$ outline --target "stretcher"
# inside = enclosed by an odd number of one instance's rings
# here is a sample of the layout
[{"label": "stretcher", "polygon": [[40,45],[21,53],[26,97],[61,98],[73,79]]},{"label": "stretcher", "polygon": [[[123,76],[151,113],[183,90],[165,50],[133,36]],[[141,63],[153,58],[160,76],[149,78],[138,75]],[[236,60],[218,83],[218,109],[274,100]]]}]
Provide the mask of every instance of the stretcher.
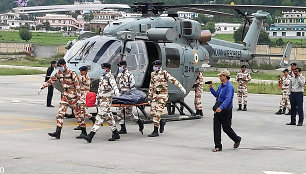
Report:
[{"label": "stretcher", "polygon": [[[125,118],[125,107],[134,107],[134,106],[140,110],[143,114],[146,120],[149,120],[149,117],[145,111],[145,106],[149,104],[146,102],[138,104],[111,104],[111,107],[124,107],[123,111],[124,115],[124,120]],[[138,114],[138,109],[137,112]],[[138,115],[139,117],[139,114]]]}]

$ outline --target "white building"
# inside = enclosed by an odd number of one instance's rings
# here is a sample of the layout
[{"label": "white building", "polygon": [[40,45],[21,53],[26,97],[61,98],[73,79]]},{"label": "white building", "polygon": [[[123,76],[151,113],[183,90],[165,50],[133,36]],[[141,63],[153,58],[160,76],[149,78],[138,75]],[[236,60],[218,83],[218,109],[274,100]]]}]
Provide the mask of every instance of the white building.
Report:
[{"label": "white building", "polygon": [[58,27],[62,29],[67,27],[67,31],[76,30],[83,30],[84,28],[84,20],[82,16],[80,14],[76,19],[69,15],[57,14],[47,14],[43,17],[37,17],[36,20],[37,20],[36,23],[38,25],[43,25],[43,23],[48,22],[49,22],[51,27]]},{"label": "white building", "polygon": [[215,23],[215,34],[232,34],[237,30],[238,30],[241,25],[242,27],[242,24],[236,23]]},{"label": "white building", "polygon": [[6,25],[8,24],[8,20],[15,20],[20,18],[20,15],[16,13],[9,12],[9,13],[0,14],[0,24],[4,24],[2,25],[6,24]]},{"label": "white building", "polygon": [[279,38],[279,37],[284,38],[305,38],[306,34],[306,15],[305,11],[299,11],[293,10],[291,11],[283,11],[282,14],[284,14],[280,17],[276,18],[276,23],[275,23],[271,26],[267,28],[267,32],[268,32],[270,37]]},{"label": "white building", "polygon": [[9,28],[19,27],[23,26],[27,24],[31,27],[30,28],[34,27],[36,26],[34,21],[26,20],[7,20],[8,27],[9,26],[11,27]]},{"label": "white building", "polygon": [[26,20],[20,20],[20,15],[16,13],[10,12],[9,13],[1,14],[0,15],[0,29],[5,30],[9,30],[9,29],[23,26],[27,24],[31,27],[35,27],[35,23],[34,21]]},{"label": "white building", "polygon": [[142,16],[142,14],[134,13],[129,13],[112,9],[103,9],[105,10],[98,11],[94,11],[93,13],[94,17],[91,21],[87,23],[85,28],[88,30],[88,28],[98,29],[102,29],[111,22],[112,22],[119,19],[126,18],[138,18]]},{"label": "white building", "polygon": [[188,19],[193,19],[198,18],[198,13],[190,12],[179,11],[177,12],[178,16],[178,17]]}]

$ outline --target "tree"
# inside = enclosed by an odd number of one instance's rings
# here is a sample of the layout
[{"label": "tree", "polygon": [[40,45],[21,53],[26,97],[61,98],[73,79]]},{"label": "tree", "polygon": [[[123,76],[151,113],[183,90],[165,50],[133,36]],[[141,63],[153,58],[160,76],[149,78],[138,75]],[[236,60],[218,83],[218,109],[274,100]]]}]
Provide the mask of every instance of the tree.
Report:
[{"label": "tree", "polygon": [[90,14],[85,14],[84,16],[84,20],[87,21],[91,21],[94,17],[93,13],[91,11]]},{"label": "tree", "polygon": [[207,17],[202,14],[200,14],[199,13],[198,18],[196,18],[197,21],[201,23],[206,24],[209,20]]},{"label": "tree", "polygon": [[271,41],[269,37],[269,33],[266,32],[262,30],[261,29],[260,34],[258,40],[258,44],[261,45],[270,45],[271,43]]},{"label": "tree", "polygon": [[19,34],[21,39],[26,41],[27,43],[29,39],[30,41],[32,38],[32,34],[29,30],[25,28],[21,28],[19,31]]},{"label": "tree", "polygon": [[277,46],[283,46],[285,43],[283,39],[282,38],[278,38],[280,39],[277,39],[275,43],[276,43]]},{"label": "tree", "polygon": [[[242,40],[243,26],[240,27],[235,31],[233,36],[236,43],[240,43]],[[247,27],[245,27],[245,31],[243,37],[244,38],[249,28]]]},{"label": "tree", "polygon": [[215,23],[211,22],[208,22],[205,27],[206,29],[210,30],[211,33],[214,33],[215,31]]},{"label": "tree", "polygon": [[46,31],[49,31],[51,27],[49,22],[44,22],[43,25],[43,29],[44,27]]}]

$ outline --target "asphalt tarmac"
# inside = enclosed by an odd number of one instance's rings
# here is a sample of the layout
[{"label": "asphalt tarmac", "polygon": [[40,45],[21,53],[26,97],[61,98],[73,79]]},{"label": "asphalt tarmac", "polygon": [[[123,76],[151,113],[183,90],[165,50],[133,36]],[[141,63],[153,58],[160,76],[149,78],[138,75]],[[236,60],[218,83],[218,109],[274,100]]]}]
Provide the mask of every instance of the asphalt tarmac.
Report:
[{"label": "asphalt tarmac", "polygon": [[[75,119],[65,119],[61,139],[57,140],[48,136],[47,132],[53,132],[56,126],[55,117],[57,112],[60,95],[59,91],[54,92],[53,108],[47,108],[45,105],[47,89],[43,91],[41,95],[36,94],[44,79],[42,75],[32,75],[30,76],[0,76],[0,173],[17,174],[62,174],[107,173],[124,174],[169,174],[215,174],[257,174],[292,173],[301,174],[306,173],[306,125],[301,127],[284,125],[289,121],[289,116],[282,115],[278,116],[274,114],[278,109],[281,96],[271,95],[259,95],[249,94],[248,112],[237,111],[237,99],[235,95],[235,107],[233,113],[233,128],[242,139],[241,146],[237,149],[232,148],[233,142],[222,132],[223,151],[215,153],[210,151],[214,147],[212,127],[213,115],[212,109],[215,99],[210,93],[204,93],[202,99],[204,110],[204,115],[203,119],[167,122],[164,133],[155,139],[146,136],[152,132],[153,124],[145,124],[144,136],[138,132],[138,126],[132,121],[128,121],[127,126],[128,135],[121,135],[120,141],[110,142],[106,140],[112,135],[106,123],[98,132],[90,145],[84,140],[74,138],[81,132],[72,130],[77,125]],[[184,99],[193,109],[193,101],[194,93],[192,92]],[[89,132],[92,124],[89,120],[85,120],[88,124],[87,131]]]}]

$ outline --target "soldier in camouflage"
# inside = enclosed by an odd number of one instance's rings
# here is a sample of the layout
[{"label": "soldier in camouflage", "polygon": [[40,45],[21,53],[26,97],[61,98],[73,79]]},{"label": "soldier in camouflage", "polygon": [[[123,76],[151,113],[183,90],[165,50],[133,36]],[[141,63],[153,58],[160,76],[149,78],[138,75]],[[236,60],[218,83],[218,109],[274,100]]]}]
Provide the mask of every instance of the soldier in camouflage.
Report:
[{"label": "soldier in camouflage", "polygon": [[162,62],[159,60],[157,60],[153,62],[153,72],[151,73],[151,77],[149,91],[148,100],[150,104],[151,102],[151,115],[153,119],[154,126],[154,130],[151,134],[147,135],[150,137],[154,137],[159,136],[158,131],[159,125],[160,127],[160,133],[164,132],[164,127],[166,123],[166,121],[162,119],[161,120],[161,116],[165,106],[168,99],[168,81],[177,86],[178,86],[183,93],[186,94],[186,91],[179,81],[177,80],[166,71],[161,68]]},{"label": "soldier in camouflage", "polygon": [[[238,74],[237,72],[236,80],[238,84],[238,87],[237,92],[239,108],[236,110],[241,111],[247,111],[247,104],[248,86],[248,82],[252,81],[251,80],[251,76],[246,70],[246,65],[242,65],[241,68],[241,70]],[[244,108],[242,110],[242,97],[243,99]]]},{"label": "soldier in camouflage", "polygon": [[106,120],[112,132],[112,137],[108,140],[110,141],[114,141],[121,138],[117,130],[115,120],[113,116],[110,108],[111,106],[113,94],[117,96],[119,95],[119,90],[116,83],[114,76],[111,73],[111,64],[107,63],[104,63],[100,66],[102,67],[101,74],[102,74],[100,79],[97,97],[96,100],[96,105],[98,105],[98,114],[96,117],[96,121],[94,125],[91,129],[91,130],[90,134],[86,136],[81,136],[90,143],[91,143],[92,139],[97,131],[103,123],[105,119]]},{"label": "soldier in camouflage", "polygon": [[[81,96],[80,100],[82,104],[79,104],[78,106],[81,113],[81,117],[85,118],[86,117],[93,122],[94,125],[95,121],[95,117],[91,114],[87,112],[86,107],[86,96],[89,91],[90,91],[90,87],[91,83],[90,79],[87,74],[88,70],[88,68],[87,66],[83,66],[79,68],[80,72],[80,76],[78,76],[78,80],[79,80]],[[81,130],[81,127],[79,126],[75,128],[73,129],[75,130]],[[83,137],[79,137],[77,138],[81,138]]]},{"label": "soldier in camouflage", "polygon": [[[118,63],[119,69],[119,73],[116,79],[116,81],[117,83],[121,94],[125,94],[135,89],[135,83],[134,76],[130,73],[129,72],[127,68],[127,64],[126,61],[123,60]],[[117,110],[117,118],[119,123],[121,127],[121,129],[119,132],[119,134],[127,134],[127,132],[125,124],[125,120],[124,116],[127,116],[133,118],[133,119],[139,126],[139,130],[142,134],[143,133],[144,125],[144,121],[142,120],[137,116],[132,113],[132,112],[133,107],[119,107]]]},{"label": "soldier in camouflage", "polygon": [[203,116],[202,106],[201,101],[201,96],[203,92],[203,88],[204,80],[203,73],[201,72],[200,71],[197,77],[196,81],[193,86],[195,89],[195,94],[194,103],[196,111],[196,115],[200,115]]},{"label": "soldier in camouflage", "polygon": [[59,71],[52,77],[46,82],[43,85],[40,90],[41,90],[51,85],[57,81],[59,80],[61,83],[64,89],[62,97],[60,103],[59,110],[56,117],[57,122],[57,126],[56,131],[52,133],[48,133],[49,136],[54,137],[60,140],[61,130],[63,126],[63,119],[69,105],[71,107],[82,131],[82,135],[87,135],[86,130],[86,125],[84,119],[81,115],[80,108],[76,105],[81,104],[80,99],[81,98],[80,87],[77,75],[76,73],[68,68],[64,59],[60,59],[58,62]]},{"label": "soldier in camouflage", "polygon": [[290,96],[289,87],[291,78],[289,74],[289,70],[287,69],[286,69],[283,71],[284,75],[281,80],[282,88],[282,98],[280,102],[280,108],[278,112],[275,113],[278,115],[280,115],[285,113],[286,108],[287,108],[289,112],[285,115],[291,115],[291,108],[290,99],[289,94]]}]

